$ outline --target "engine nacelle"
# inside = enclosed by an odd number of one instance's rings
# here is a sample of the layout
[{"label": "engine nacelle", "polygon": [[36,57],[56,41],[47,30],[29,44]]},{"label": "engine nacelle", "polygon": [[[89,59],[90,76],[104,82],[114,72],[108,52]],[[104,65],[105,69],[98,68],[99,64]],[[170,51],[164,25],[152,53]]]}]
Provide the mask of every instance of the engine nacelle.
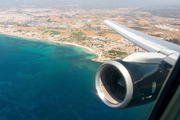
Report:
[{"label": "engine nacelle", "polygon": [[163,83],[167,76],[169,71],[167,68],[166,64],[161,63],[151,63],[129,62],[121,60],[113,60],[115,61],[110,61],[105,63],[101,65],[97,72],[96,77],[96,88],[99,96],[104,103],[109,106],[115,108],[122,108],[135,106],[145,104],[151,102],[155,100],[160,90]]}]

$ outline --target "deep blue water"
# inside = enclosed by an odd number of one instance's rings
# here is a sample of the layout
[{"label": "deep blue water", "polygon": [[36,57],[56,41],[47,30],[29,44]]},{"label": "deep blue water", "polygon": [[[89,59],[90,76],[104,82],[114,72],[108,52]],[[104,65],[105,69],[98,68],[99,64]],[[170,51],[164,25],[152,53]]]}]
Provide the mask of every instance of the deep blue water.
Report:
[{"label": "deep blue water", "polygon": [[110,108],[103,104],[99,98],[96,94],[95,85],[95,77],[96,71],[101,64],[88,60],[83,59],[89,59],[97,57],[86,49],[78,47],[67,45],[60,45],[56,43],[51,43],[30,39],[25,39],[17,37],[2,35],[0,35],[0,120],[133,120],[146,119],[153,103],[141,106],[131,108],[123,109],[114,109]]}]

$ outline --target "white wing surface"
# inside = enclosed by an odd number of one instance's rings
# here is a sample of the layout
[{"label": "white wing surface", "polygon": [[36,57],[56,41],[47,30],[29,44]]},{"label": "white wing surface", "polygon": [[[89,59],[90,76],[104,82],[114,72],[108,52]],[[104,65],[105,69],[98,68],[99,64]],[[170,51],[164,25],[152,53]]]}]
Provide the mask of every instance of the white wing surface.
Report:
[{"label": "white wing surface", "polygon": [[124,26],[109,20],[105,20],[104,23],[105,24],[127,39],[129,40],[140,47],[149,52],[153,52],[160,53],[167,56],[167,57],[163,58],[165,59],[163,60],[172,65],[174,65],[179,56],[180,50],[180,46],[173,44],[164,40],[162,40],[152,36],[139,32]]}]

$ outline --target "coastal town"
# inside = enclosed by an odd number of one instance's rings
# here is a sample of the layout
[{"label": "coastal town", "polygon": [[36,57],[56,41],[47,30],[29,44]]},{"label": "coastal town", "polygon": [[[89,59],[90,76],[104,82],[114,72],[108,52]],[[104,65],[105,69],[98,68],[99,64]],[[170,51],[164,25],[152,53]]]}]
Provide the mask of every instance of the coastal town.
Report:
[{"label": "coastal town", "polygon": [[[59,43],[60,44],[66,44],[77,45],[88,49],[98,55],[96,61],[101,62],[105,62],[109,60],[116,59],[120,59],[125,57],[130,54],[137,52],[147,52],[118,34],[110,28],[103,23],[104,20],[112,20],[123,25],[139,31],[179,45],[180,43],[180,13],[171,14],[171,12],[178,11],[178,8],[171,8],[166,15],[163,10],[159,8],[148,8],[142,7],[110,8],[83,8],[76,6],[63,6],[51,8],[49,7],[27,7],[29,6],[10,7],[2,6],[0,9],[0,33],[10,35],[35,39]],[[155,12],[159,10],[159,12]]]}]

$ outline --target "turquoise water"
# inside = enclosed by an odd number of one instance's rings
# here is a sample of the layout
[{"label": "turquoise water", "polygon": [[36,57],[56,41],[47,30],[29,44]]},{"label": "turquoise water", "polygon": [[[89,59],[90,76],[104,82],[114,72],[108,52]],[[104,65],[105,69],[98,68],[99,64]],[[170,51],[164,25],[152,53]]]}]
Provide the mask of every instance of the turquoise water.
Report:
[{"label": "turquoise water", "polygon": [[101,64],[88,60],[83,60],[86,59],[96,58],[96,55],[92,54],[87,50],[83,48],[78,47],[69,45],[60,45],[62,44],[44,42],[30,39],[25,39],[17,37],[2,35],[0,35],[0,120],[111,120],[133,120],[146,119],[151,107],[154,104],[152,103],[142,106],[124,109],[114,109],[110,108],[103,104],[99,98],[96,94],[95,85],[95,77],[96,71]]}]

